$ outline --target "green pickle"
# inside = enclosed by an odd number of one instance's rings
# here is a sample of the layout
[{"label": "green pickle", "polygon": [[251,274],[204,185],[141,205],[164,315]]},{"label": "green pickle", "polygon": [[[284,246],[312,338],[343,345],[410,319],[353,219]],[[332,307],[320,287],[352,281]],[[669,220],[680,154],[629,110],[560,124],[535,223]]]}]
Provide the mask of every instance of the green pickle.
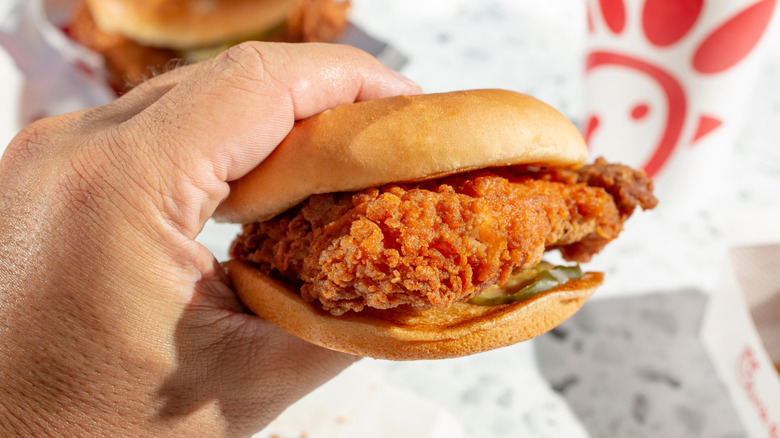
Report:
[{"label": "green pickle", "polygon": [[501,286],[494,285],[487,288],[479,295],[470,299],[468,303],[480,305],[499,305],[512,303],[524,300],[540,293],[546,292],[572,279],[579,279],[583,274],[579,265],[569,266],[555,266],[545,262],[541,262],[536,267],[515,273]]}]

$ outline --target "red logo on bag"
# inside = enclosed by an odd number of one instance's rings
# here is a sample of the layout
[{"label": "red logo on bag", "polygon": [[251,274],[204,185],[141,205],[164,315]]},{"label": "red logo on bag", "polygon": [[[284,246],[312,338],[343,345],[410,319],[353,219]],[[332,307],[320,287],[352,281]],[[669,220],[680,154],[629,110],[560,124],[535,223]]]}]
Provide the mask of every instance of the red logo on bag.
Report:
[{"label": "red logo on bag", "polygon": [[779,438],[780,431],[776,422],[771,419],[766,403],[760,398],[755,382],[755,376],[759,369],[759,363],[755,357],[754,353],[750,346],[745,346],[741,353],[737,358],[735,371],[738,382],[745,392],[745,394],[749,401],[754,407],[758,416],[762,423],[766,425],[769,438]]},{"label": "red logo on bag", "polygon": [[[755,47],[768,25],[777,0],[761,0],[728,17],[693,45],[693,49],[682,53],[692,37],[692,31],[710,2],[702,0],[645,0],[641,9],[641,19],[637,21],[641,26],[641,38],[646,46],[681,57],[686,69],[698,77],[721,74],[739,64]],[[676,73],[652,61],[623,53],[596,50],[589,52],[586,61],[586,76],[608,67],[621,70],[621,74],[633,75],[652,82],[663,96],[655,102],[666,108],[653,108],[648,102],[640,101],[628,106],[630,110],[629,115],[622,123],[641,124],[649,113],[665,114],[658,138],[649,140],[643,153],[646,158],[642,167],[651,178],[664,168],[673,153],[685,141],[682,137],[683,129],[690,123],[696,123],[693,133],[687,142],[693,144],[723,124],[718,115],[690,114],[687,91]],[[588,28],[590,33],[607,32],[621,37],[629,33],[633,24],[623,0],[593,0],[588,5]],[[586,120],[584,134],[587,142],[602,129],[610,129],[604,124],[616,122],[591,113]]]}]

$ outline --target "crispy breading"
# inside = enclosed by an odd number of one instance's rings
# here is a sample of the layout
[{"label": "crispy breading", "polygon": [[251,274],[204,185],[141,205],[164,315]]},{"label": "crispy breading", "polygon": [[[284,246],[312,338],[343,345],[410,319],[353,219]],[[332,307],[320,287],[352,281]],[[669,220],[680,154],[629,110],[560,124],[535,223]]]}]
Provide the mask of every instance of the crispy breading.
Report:
[{"label": "crispy breading", "polygon": [[[339,193],[313,196],[297,207],[269,221],[245,225],[231,252],[234,258],[255,263],[268,272],[275,271],[288,278],[302,281],[301,294],[306,301],[319,301],[323,308],[334,314],[361,310],[366,306],[384,309],[406,304],[416,308],[445,307],[476,295],[489,285],[502,283],[514,270],[535,267],[547,249],[559,248],[568,259],[584,261],[618,235],[633,206],[653,208],[652,183],[638,173],[632,178],[598,180],[595,176],[607,163],[598,163],[577,171],[557,172],[529,167],[476,172],[415,184],[392,184],[355,193]],[[641,194],[637,197],[614,198],[610,193],[623,190]],[[586,184],[592,179],[601,183],[601,188]],[[617,188],[616,184],[634,184],[632,188]]]}]

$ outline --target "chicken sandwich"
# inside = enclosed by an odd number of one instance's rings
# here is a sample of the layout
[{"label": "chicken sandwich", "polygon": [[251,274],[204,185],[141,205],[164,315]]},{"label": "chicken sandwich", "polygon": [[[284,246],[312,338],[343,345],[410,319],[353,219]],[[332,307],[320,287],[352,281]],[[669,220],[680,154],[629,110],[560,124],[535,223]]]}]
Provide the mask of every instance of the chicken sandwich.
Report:
[{"label": "chicken sandwich", "polygon": [[289,42],[306,42],[331,41],[340,36],[347,26],[347,14],[350,4],[347,0],[80,0],[68,28],[71,38],[102,56],[105,62],[109,82],[114,89],[121,92],[140,83],[149,76],[181,63],[191,63],[207,59],[231,46],[243,41],[254,40]]},{"label": "chicken sandwich", "polygon": [[[250,174],[232,184],[230,195],[217,210],[217,219],[243,224],[243,231],[234,242],[226,269],[242,302],[254,313],[315,344],[358,355],[397,360],[457,357],[513,344],[546,332],[573,314],[602,282],[602,273],[583,273],[575,262],[585,262],[618,235],[637,206],[648,210],[656,205],[651,181],[641,172],[600,159],[586,166],[587,149],[576,127],[553,108],[529,96],[505,90],[472,90],[447,93],[394,97],[340,106],[297,123],[282,144]],[[544,252],[558,249],[567,263],[556,266],[542,260]]]}]

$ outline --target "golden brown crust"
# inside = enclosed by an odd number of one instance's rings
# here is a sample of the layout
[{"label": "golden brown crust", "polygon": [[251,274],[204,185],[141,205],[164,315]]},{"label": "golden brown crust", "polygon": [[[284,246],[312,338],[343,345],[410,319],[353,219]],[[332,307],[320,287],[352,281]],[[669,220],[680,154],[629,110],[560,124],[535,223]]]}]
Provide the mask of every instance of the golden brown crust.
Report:
[{"label": "golden brown crust", "polygon": [[384,310],[369,309],[362,312],[334,316],[303,301],[300,296],[283,284],[265,275],[247,263],[232,260],[223,264],[239,297],[246,307],[256,314],[305,340],[330,349],[367,357],[392,360],[410,360],[460,357],[511,345],[542,334],[558,325],[575,313],[603,281],[602,273],[586,273],[580,280],[572,280],[549,292],[543,293],[522,302],[498,306],[480,306],[468,304],[458,304],[446,309],[436,308],[422,311],[403,308]]},{"label": "golden brown crust", "polygon": [[296,0],[176,0],[86,0],[89,8],[99,26],[105,31],[119,33],[145,45],[181,49],[217,44],[260,33],[283,22],[287,15],[295,5]]},{"label": "golden brown crust", "polygon": [[272,155],[248,175],[231,184],[231,196],[217,209],[216,220],[244,223],[268,219],[314,194],[357,190],[393,182],[416,181],[485,167],[532,163],[540,163],[569,168],[581,167],[587,158],[587,148],[577,128],[555,109],[529,96],[506,90],[471,90],[414,96],[399,96],[340,106],[299,122]]}]

